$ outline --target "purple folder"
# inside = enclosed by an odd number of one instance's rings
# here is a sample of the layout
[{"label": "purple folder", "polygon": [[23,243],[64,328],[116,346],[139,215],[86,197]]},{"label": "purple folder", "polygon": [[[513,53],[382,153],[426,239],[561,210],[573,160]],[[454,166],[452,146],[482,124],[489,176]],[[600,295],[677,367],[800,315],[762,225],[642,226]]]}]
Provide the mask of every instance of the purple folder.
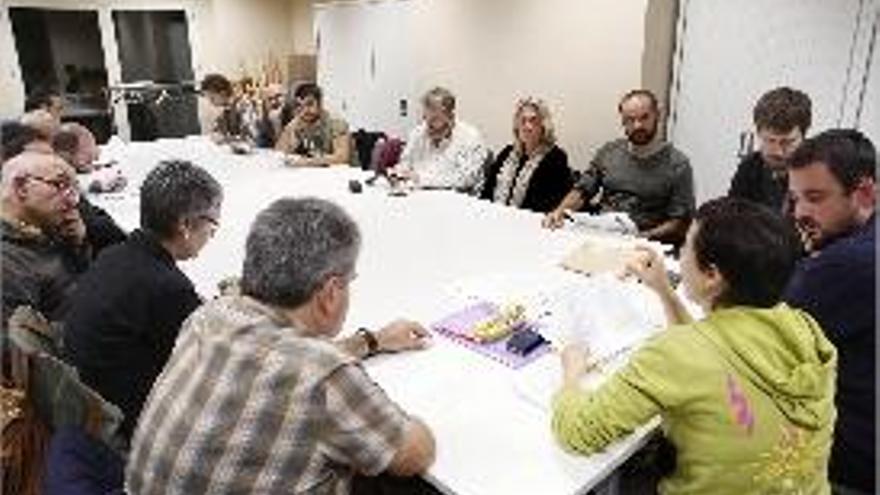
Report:
[{"label": "purple folder", "polygon": [[431,330],[478,353],[495,360],[509,367],[517,369],[531,362],[549,352],[551,347],[547,344],[543,344],[525,356],[507,351],[506,346],[511,336],[489,343],[481,343],[474,341],[471,335],[472,330],[475,325],[499,314],[499,309],[495,304],[488,302],[480,302],[454,313],[431,325]]}]

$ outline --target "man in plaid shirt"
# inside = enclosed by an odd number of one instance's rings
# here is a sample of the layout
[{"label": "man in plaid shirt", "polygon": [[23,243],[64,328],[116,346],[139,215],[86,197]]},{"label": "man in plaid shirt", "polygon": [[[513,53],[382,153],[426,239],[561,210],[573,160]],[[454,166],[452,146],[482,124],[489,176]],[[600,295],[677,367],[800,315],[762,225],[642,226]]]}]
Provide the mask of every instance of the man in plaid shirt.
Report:
[{"label": "man in plaid shirt", "polygon": [[397,321],[374,333],[362,330],[350,338],[334,342],[328,339],[340,331],[349,305],[349,283],[354,277],[361,236],[355,223],[341,208],[319,199],[281,199],[259,214],[248,236],[240,296],[225,296],[203,305],[184,324],[172,356],[152,390],[135,432],[126,473],[126,488],[133,494],[348,493],[353,474],[411,476],[424,472],[434,460],[434,438],[425,423],[404,413],[366,373],[358,361],[380,351],[391,352],[424,347],[429,334],[415,322]]}]

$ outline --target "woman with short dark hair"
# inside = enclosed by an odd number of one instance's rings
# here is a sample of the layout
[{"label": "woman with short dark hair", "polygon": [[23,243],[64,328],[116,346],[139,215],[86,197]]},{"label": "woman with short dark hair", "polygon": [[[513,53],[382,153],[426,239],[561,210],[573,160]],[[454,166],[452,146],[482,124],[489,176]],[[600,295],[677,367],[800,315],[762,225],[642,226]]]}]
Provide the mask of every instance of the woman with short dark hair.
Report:
[{"label": "woman with short dark hair", "polygon": [[661,256],[645,248],[626,268],[661,297],[671,327],[653,337],[632,355],[628,363],[595,392],[582,390],[580,380],[588,368],[585,350],[574,344],[563,351],[564,384],[554,399],[553,432],[567,449],[584,454],[596,452],[658,415],[663,418],[665,434],[677,451],[675,471],[659,485],[663,494],[830,493],[827,471],[835,414],[834,399],[837,353],[816,322],[806,313],[778,302],[795,264],[798,249],[797,238],[780,215],[749,201],[725,198],[703,204],[689,230],[681,258],[682,279],[688,297],[701,306],[706,316],[693,321],[671,286]]},{"label": "woman with short dark hair", "polygon": [[140,229],[134,231],[126,241],[102,252],[89,270],[78,281],[65,329],[65,345],[84,382],[122,409],[125,416],[121,431],[126,439],[130,438],[143,404],[156,378],[168,359],[182,321],[202,303],[192,283],[178,267],[176,262],[196,257],[218,227],[222,197],[221,185],[204,169],[185,161],[169,161],[162,163],[148,174],[140,189]]}]

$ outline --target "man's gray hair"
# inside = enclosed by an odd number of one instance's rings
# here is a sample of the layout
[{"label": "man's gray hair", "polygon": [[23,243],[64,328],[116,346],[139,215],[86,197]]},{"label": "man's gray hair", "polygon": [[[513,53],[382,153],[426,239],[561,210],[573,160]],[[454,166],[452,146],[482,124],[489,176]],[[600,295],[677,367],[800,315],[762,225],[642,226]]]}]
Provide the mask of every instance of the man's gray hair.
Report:
[{"label": "man's gray hair", "polygon": [[361,240],[359,229],[353,219],[340,207],[328,201],[315,198],[285,198],[277,200],[259,214],[252,225],[247,239],[241,286],[242,293],[265,303],[286,308],[295,308],[307,302],[331,275],[348,276],[353,274]]},{"label": "man's gray hair", "polygon": [[422,103],[424,107],[439,105],[448,113],[454,113],[456,103],[455,96],[448,89],[440,87],[434,87],[425,94],[422,99]]}]

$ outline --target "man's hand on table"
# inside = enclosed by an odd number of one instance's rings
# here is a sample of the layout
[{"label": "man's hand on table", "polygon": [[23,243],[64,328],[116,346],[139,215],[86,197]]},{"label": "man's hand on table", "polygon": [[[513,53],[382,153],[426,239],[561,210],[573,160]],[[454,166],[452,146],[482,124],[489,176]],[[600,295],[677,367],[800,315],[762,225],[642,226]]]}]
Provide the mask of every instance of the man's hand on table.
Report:
[{"label": "man's hand on table", "polygon": [[430,334],[421,324],[408,320],[396,320],[375,332],[375,336],[378,342],[379,352],[398,352],[402,351],[422,349],[428,346],[432,340]]}]

